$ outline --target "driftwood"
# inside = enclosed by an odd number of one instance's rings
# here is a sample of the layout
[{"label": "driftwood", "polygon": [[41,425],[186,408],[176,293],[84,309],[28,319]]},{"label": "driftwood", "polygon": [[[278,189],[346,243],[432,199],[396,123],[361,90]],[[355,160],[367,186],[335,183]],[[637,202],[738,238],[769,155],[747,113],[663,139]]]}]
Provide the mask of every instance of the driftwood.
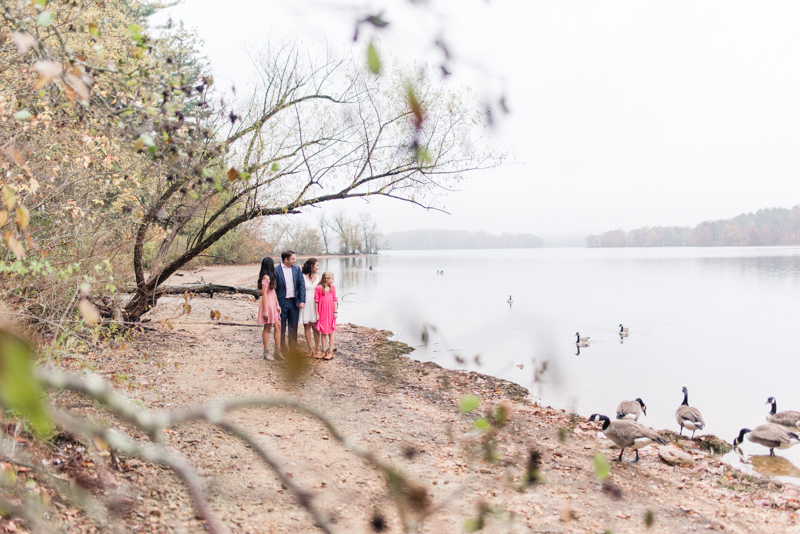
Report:
[{"label": "driftwood", "polygon": [[206,283],[208,284],[192,284],[164,285],[159,287],[156,291],[162,294],[182,294],[188,291],[197,294],[208,294],[213,298],[214,293],[237,293],[250,295],[257,298],[261,298],[261,290],[244,287],[232,286]]}]

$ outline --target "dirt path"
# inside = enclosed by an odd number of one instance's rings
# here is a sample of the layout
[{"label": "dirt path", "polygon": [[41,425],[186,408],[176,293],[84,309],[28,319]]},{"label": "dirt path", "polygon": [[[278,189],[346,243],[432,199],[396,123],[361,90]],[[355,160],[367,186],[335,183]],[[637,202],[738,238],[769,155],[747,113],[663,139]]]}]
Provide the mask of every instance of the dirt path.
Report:
[{"label": "dirt path", "polygon": [[[253,323],[257,304],[242,295],[192,299],[190,315],[171,320],[172,330],[160,321],[177,314],[182,298],[163,298],[151,315],[158,332],[146,332],[131,343],[90,355],[92,365],[150,409],[171,409],[229,397],[290,395],[326,414],[344,434],[423,485],[433,506],[448,501],[423,522],[421,532],[458,532],[485,507],[485,532],[587,533],[690,532],[707,529],[734,532],[800,532],[796,519],[798,492],[736,473],[685,439],[682,446],[693,451],[696,467],[670,467],[661,462],[654,447],[643,448],[639,465],[611,462],[610,486],[603,488],[596,476],[592,457],[598,450],[611,460],[618,452],[606,448],[595,427],[557,410],[530,404],[519,386],[478,374],[453,372],[402,357],[404,346],[387,341],[384,332],[344,324],[339,330],[338,353],[332,362],[310,361],[308,372],[298,385],[288,384],[279,365],[261,360],[260,330],[250,327],[228,327],[210,324],[209,312],[219,310],[228,322]],[[381,473],[337,444],[317,420],[290,410],[244,409],[229,417],[276,457],[284,474],[313,495],[313,502],[333,524],[334,532],[373,532],[374,517],[384,518],[390,532],[400,532],[399,518]],[[185,424],[167,435],[168,444],[191,461],[206,480],[213,508],[232,532],[317,532],[309,515],[247,446],[208,424]],[[123,517],[132,532],[205,532],[180,481],[166,470],[130,459],[115,476],[118,490],[132,493],[132,508]],[[510,422],[498,433],[496,462],[484,462],[480,442],[484,434],[473,425],[485,408],[501,403],[511,408]],[[540,452],[542,484],[521,488],[531,450]],[[467,393],[480,397],[483,405],[471,415],[458,411],[459,398]],[[66,524],[68,531],[80,531],[76,518]],[[650,529],[645,522],[650,511],[655,521]],[[75,360],[70,365],[86,367],[87,362]],[[242,283],[228,274],[227,283]],[[93,407],[85,406],[83,412],[96,413]]]}]

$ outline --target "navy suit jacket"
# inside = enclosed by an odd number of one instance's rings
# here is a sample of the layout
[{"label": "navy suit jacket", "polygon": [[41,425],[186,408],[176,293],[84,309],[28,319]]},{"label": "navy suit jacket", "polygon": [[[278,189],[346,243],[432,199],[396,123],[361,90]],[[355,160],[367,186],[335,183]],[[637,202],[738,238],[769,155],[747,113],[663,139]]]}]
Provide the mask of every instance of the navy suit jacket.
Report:
[{"label": "navy suit jacket", "polygon": [[[300,268],[296,265],[292,267],[292,273],[295,297],[293,301],[295,306],[299,308],[299,303],[306,303],[305,288],[305,282]],[[282,308],[288,306],[292,301],[286,299],[286,281],[284,276],[282,263],[276,266],[277,286],[275,290],[279,305]]]}]

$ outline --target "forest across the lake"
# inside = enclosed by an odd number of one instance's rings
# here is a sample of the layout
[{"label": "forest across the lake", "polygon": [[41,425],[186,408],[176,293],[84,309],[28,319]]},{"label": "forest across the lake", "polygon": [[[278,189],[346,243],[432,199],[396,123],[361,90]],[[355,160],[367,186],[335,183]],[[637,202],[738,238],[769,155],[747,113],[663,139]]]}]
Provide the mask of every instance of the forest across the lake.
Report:
[{"label": "forest across the lake", "polygon": [[800,205],[790,208],[768,208],[749,213],[744,213],[732,218],[702,222],[693,228],[686,226],[646,226],[626,232],[620,229],[605,232],[598,235],[591,235],[586,238],[587,247],[640,247],[663,246],[765,246],[800,245]]}]

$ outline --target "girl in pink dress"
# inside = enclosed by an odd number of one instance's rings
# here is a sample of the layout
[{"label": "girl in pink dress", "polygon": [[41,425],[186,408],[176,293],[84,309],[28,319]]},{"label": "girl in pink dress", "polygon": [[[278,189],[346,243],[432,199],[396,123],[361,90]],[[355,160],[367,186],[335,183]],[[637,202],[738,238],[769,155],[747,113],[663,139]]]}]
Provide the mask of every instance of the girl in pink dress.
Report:
[{"label": "girl in pink dress", "polygon": [[262,333],[263,349],[263,355],[264,359],[272,361],[276,358],[269,353],[269,333],[273,326],[275,327],[275,355],[280,356],[281,337],[280,336],[280,311],[275,290],[277,283],[277,278],[275,272],[274,263],[271,257],[265,257],[262,261],[259,276],[259,285],[262,291],[262,297],[259,305],[258,318],[258,324],[264,326]]},{"label": "girl in pink dress", "polygon": [[[321,335],[321,346],[324,360],[333,360],[334,337],[334,333],[337,328],[336,323],[338,304],[334,283],[334,275],[330,272],[324,272],[319,283],[316,288],[314,298],[318,318],[317,325],[317,329]],[[326,352],[325,345],[326,337],[328,341],[328,348]]]}]

